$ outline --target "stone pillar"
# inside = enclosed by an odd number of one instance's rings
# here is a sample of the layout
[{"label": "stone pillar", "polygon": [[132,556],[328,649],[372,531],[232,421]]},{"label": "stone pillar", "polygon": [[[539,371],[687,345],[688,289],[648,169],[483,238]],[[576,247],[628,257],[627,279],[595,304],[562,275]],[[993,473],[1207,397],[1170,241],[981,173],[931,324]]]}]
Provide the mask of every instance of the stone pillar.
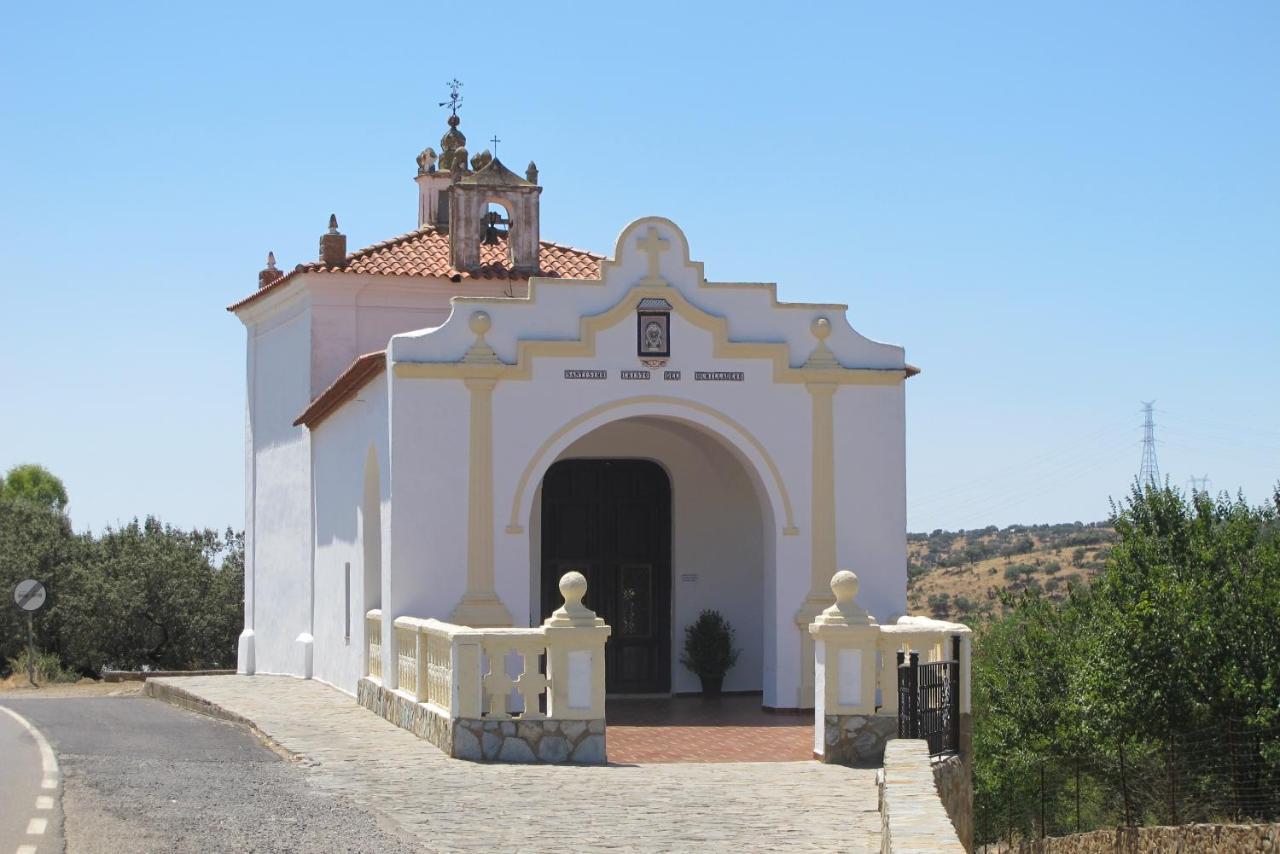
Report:
[{"label": "stone pillar", "polygon": [[885,742],[897,733],[897,716],[876,715],[877,654],[880,630],[874,618],[854,602],[859,586],[855,573],[840,570],[831,578],[830,587],[837,601],[820,614],[808,628],[814,642],[815,692],[814,756],[824,762],[844,764],[879,764],[883,757]]},{"label": "stone pillar", "polygon": [[449,617],[451,622],[475,628],[512,626],[512,616],[495,592],[492,445],[492,398],[497,379],[477,377],[464,380],[470,394],[469,479],[467,573],[467,590]]},{"label": "stone pillar", "polygon": [[582,603],[588,583],[580,572],[568,572],[559,581],[559,588],[565,604],[553,613],[544,623],[548,659],[547,674],[550,684],[547,713],[550,718],[574,720],[605,720],[605,672],[604,647],[612,629]]}]

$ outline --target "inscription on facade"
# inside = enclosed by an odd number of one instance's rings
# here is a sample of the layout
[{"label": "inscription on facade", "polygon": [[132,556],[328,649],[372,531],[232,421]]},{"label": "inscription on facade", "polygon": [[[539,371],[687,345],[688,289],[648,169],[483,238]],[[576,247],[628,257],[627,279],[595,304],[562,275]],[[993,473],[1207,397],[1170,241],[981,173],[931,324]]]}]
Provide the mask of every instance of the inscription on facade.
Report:
[{"label": "inscription on facade", "polygon": [[694,377],[696,381],[726,381],[739,382],[744,381],[744,372],[706,371],[695,371]]},{"label": "inscription on facade", "polygon": [[623,370],[621,373],[621,379],[626,380],[650,380],[650,371],[644,370]]},{"label": "inscription on facade", "polygon": [[664,380],[669,381],[677,381],[681,379],[681,372],[677,370],[664,371]]},{"label": "inscription on facade", "polygon": [[579,369],[566,369],[564,372],[564,379],[585,380],[600,380],[607,379],[607,370]]}]

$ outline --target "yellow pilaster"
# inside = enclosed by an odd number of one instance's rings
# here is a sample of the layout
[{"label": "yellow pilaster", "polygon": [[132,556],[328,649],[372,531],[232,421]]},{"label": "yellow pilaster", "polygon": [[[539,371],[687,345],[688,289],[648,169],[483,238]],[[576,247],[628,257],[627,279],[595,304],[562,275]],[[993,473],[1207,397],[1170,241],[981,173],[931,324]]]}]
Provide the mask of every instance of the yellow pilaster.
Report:
[{"label": "yellow pilaster", "polygon": [[810,590],[794,619],[801,636],[801,680],[799,704],[803,709],[814,706],[814,643],[808,629],[810,624],[832,601],[828,583],[836,571],[835,486],[834,459],[834,419],[833,400],[838,384],[825,382],[805,383],[812,400],[811,428],[811,543]]},{"label": "yellow pilaster", "polygon": [[493,516],[493,449],[492,400],[497,380],[485,377],[475,377],[463,380],[470,394],[469,482],[467,554],[467,591],[450,616],[451,622],[472,627],[499,627],[512,625],[512,616],[495,592]]}]

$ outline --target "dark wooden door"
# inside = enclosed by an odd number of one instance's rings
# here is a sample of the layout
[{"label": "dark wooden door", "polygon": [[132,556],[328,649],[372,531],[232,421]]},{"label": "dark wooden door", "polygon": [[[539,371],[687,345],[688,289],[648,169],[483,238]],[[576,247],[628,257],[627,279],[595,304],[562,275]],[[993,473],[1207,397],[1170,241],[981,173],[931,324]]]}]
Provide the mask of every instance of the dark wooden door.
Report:
[{"label": "dark wooden door", "polygon": [[584,602],[613,628],[606,646],[606,691],[613,694],[662,693],[670,691],[671,525],[671,489],[665,470],[654,463],[641,460],[568,460],[555,463],[544,476],[542,496],[542,534],[541,611],[544,619],[562,603],[557,584],[564,573],[575,569],[585,575],[589,584]]}]

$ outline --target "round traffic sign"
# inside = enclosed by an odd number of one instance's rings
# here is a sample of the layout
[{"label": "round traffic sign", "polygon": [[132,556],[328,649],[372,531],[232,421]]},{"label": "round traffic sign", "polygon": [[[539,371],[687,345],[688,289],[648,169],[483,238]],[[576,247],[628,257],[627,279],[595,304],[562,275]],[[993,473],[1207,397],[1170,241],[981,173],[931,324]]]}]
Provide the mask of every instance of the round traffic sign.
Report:
[{"label": "round traffic sign", "polygon": [[44,603],[46,599],[46,589],[41,582],[33,579],[28,579],[18,583],[14,590],[14,601],[22,610],[31,611],[38,610]]}]

